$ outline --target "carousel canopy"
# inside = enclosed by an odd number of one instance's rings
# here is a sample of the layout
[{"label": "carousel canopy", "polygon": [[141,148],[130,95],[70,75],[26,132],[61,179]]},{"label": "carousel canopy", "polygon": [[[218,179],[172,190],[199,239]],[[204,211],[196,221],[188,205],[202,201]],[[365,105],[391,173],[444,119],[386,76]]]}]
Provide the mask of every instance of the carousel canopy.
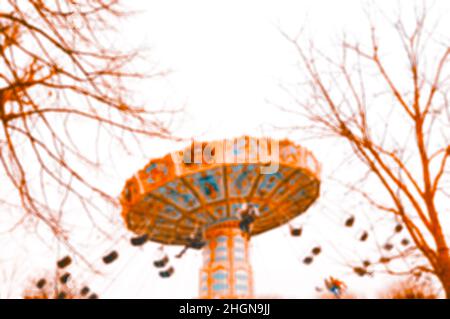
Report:
[{"label": "carousel canopy", "polygon": [[185,149],[150,161],[146,166],[127,181],[121,196],[122,214],[128,228],[139,235],[147,235],[149,240],[165,244],[186,245],[196,231],[226,221],[238,218],[238,212],[243,203],[253,204],[259,211],[260,215],[256,220],[252,229],[252,236],[282,225],[305,211],[319,195],[320,179],[319,181],[320,165],[310,151],[287,140],[260,139],[248,137],[235,139],[200,143],[195,142]]}]

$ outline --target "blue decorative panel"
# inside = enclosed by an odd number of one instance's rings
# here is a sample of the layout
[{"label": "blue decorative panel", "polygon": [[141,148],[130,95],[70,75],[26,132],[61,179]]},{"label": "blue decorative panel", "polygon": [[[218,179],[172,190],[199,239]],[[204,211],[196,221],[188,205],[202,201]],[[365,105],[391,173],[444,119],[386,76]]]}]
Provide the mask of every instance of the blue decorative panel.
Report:
[{"label": "blue decorative panel", "polygon": [[188,187],[180,180],[176,180],[176,181],[168,183],[164,186],[160,187],[154,191],[155,194],[162,197],[183,208],[184,209],[189,210],[194,209],[200,206],[200,203],[196,197],[192,193]]},{"label": "blue decorative panel", "polygon": [[248,291],[248,287],[247,285],[237,284],[236,283],[235,288],[236,290],[240,290],[242,292],[246,292]]},{"label": "blue decorative panel", "polygon": [[228,179],[228,191],[230,197],[239,197],[246,196],[250,193],[251,187],[259,172],[255,165],[235,165],[227,168]]},{"label": "blue decorative panel", "polygon": [[228,290],[229,288],[228,284],[223,283],[219,283],[217,284],[213,284],[213,286],[212,287],[215,292],[219,292],[224,290]]},{"label": "blue decorative panel", "polygon": [[275,188],[275,186],[283,180],[284,176],[281,169],[277,172],[272,174],[268,174],[264,175],[263,176],[260,181],[258,186],[257,193],[258,196],[263,197],[266,195]]},{"label": "blue decorative panel", "polygon": [[215,261],[220,262],[225,261],[229,260],[228,259],[226,255],[219,255],[221,256],[216,256],[215,259]]},{"label": "blue decorative panel", "polygon": [[202,172],[186,177],[187,182],[192,185],[199,191],[201,196],[208,202],[211,202],[223,199],[224,198],[223,179],[222,170],[218,168],[206,172]]},{"label": "blue decorative panel", "polygon": [[220,272],[215,272],[213,275],[213,279],[215,280],[219,280],[219,281],[223,280],[227,280],[228,278],[228,274],[224,271],[218,271]]},{"label": "blue decorative panel", "polygon": [[173,206],[168,205],[167,204],[161,212],[160,212],[159,216],[163,218],[168,219],[176,220],[180,218],[181,217],[181,213],[176,210]]},{"label": "blue decorative panel", "polygon": [[146,180],[148,184],[153,184],[158,181],[163,177],[161,176],[165,176],[168,174],[168,170],[167,166],[163,163],[152,163],[145,169],[146,177],[147,175],[147,180]]},{"label": "blue decorative panel", "polygon": [[216,239],[217,242],[220,243],[226,243],[228,239],[228,237],[226,236],[218,236]]}]

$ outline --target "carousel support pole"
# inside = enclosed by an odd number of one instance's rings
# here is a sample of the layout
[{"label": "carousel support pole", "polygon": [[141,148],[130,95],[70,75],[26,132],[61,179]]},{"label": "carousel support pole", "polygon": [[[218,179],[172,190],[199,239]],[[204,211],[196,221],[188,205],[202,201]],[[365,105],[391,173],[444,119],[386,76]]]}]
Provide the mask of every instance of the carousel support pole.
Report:
[{"label": "carousel support pole", "polygon": [[253,298],[253,284],[252,271],[249,259],[249,236],[241,231],[239,227],[239,220],[230,220],[212,226],[207,229],[205,235],[207,243],[203,249],[203,266],[200,272],[200,298]]}]

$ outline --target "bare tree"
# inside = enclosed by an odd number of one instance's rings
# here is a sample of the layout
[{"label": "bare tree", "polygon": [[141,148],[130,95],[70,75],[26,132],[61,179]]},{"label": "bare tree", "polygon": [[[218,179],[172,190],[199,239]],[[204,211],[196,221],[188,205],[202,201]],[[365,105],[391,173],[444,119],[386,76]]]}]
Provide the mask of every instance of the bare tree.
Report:
[{"label": "bare tree", "polygon": [[[140,137],[168,138],[169,134],[159,117],[160,111],[141,106],[135,101],[131,86],[148,77],[164,76],[164,72],[142,71],[142,64],[136,68],[139,51],[114,45],[117,28],[130,13],[123,8],[119,0],[57,0],[53,1],[37,0],[3,0],[0,5],[0,161],[2,190],[11,185],[16,194],[7,194],[2,191],[0,201],[7,204],[19,205],[24,217],[44,222],[61,239],[65,240],[59,219],[66,206],[68,197],[75,198],[89,214],[98,207],[98,198],[111,203],[116,203],[115,195],[105,191],[92,172],[99,169],[101,164],[95,151],[86,151],[85,143],[97,140],[99,149],[106,138],[123,148],[131,141]],[[87,127],[92,128],[94,135],[83,141],[79,138],[80,130]],[[53,193],[51,187],[57,189]]]},{"label": "bare tree", "polygon": [[[403,13],[393,20],[384,16],[389,23],[379,24],[368,15],[369,26],[368,38],[361,41],[349,40],[345,36],[332,55],[316,48],[313,41],[304,40],[301,33],[294,37],[283,34],[294,46],[298,54],[302,70],[307,80],[301,84],[300,93],[294,89],[287,90],[294,99],[296,107],[284,109],[302,116],[308,124],[296,126],[306,132],[311,132],[316,137],[332,137],[342,141],[351,148],[351,153],[365,168],[357,180],[366,181],[364,185],[346,182],[352,192],[360,194],[373,209],[374,214],[387,213],[402,221],[423,260],[409,269],[406,273],[427,272],[435,275],[442,284],[447,298],[450,298],[450,255],[448,237],[450,226],[449,192],[450,122],[449,94],[450,74],[450,40],[445,33],[441,35],[429,8],[416,9],[411,23]],[[359,170],[353,170],[349,175],[356,175]]]}]

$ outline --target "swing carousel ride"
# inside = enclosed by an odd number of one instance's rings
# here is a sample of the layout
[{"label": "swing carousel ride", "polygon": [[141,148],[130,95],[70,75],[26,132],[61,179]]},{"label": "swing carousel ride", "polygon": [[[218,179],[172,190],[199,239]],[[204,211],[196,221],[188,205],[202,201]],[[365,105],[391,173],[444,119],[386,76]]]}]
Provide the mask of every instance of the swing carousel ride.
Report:
[{"label": "swing carousel ride", "polygon": [[[165,245],[181,245],[187,248],[202,249],[203,265],[200,271],[200,298],[253,298],[253,287],[252,270],[249,259],[249,242],[252,237],[283,225],[304,212],[319,197],[320,181],[320,165],[310,151],[287,140],[281,141],[244,137],[236,139],[208,143],[194,143],[185,149],[151,161],[127,181],[121,196],[122,215],[128,229],[137,235],[134,244],[139,245],[148,240]],[[155,267],[164,268],[160,273],[160,277],[170,277],[174,271],[166,255],[154,263]]]},{"label": "swing carousel ride", "polygon": [[[202,250],[203,264],[200,270],[199,298],[253,298],[252,268],[250,262],[250,239],[254,236],[285,225],[289,226],[290,237],[297,239],[303,236],[305,224],[293,226],[294,219],[305,212],[319,196],[320,180],[320,165],[310,151],[287,140],[279,141],[245,137],[209,143],[194,143],[185,149],[151,161],[127,181],[121,195],[122,214],[127,230],[121,224],[115,233],[134,232],[128,243],[135,247],[143,246],[149,241],[160,244],[153,264],[162,280],[172,277],[176,269],[173,261],[164,250],[164,245],[185,246],[175,258],[181,258],[188,249]],[[332,261],[358,277],[372,277],[377,269],[382,269],[415,250],[410,241],[403,233],[404,227],[399,221],[386,221],[392,228],[392,234],[380,242],[370,235],[364,221],[357,221],[353,214],[330,214],[327,209],[322,209],[323,217],[342,227],[342,234],[350,232],[349,240],[356,240],[353,246],[365,249],[355,257],[356,251],[343,253],[316,228],[309,233],[320,237],[321,245],[317,241],[308,253],[304,248],[301,257],[294,248],[292,253],[304,267],[311,267],[323,252],[322,243],[328,247],[328,253],[337,253]],[[29,299],[57,299],[80,298],[95,299],[106,294],[116,278],[125,270],[128,263],[124,264],[102,290],[94,275],[76,270],[76,256],[66,255],[55,262],[56,270],[27,284],[23,297]],[[332,298],[345,298],[346,290],[345,282],[329,275],[322,283],[315,287],[316,293],[331,293]],[[102,264],[108,266],[116,262],[121,255],[117,246],[122,238],[127,238],[129,234],[123,234],[111,245],[108,238],[108,250],[100,252]],[[375,243],[374,251],[369,251],[366,245],[370,242]],[[320,204],[327,202],[325,195]],[[284,247],[293,248],[290,242]]]}]

